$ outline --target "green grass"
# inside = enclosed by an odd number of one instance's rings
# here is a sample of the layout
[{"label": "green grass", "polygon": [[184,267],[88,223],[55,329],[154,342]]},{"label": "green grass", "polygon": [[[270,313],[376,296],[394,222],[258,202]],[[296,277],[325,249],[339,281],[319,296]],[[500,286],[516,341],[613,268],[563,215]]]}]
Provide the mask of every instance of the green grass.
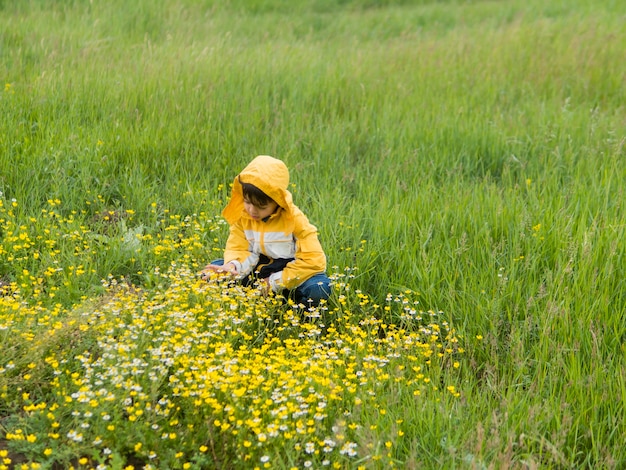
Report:
[{"label": "green grass", "polygon": [[[625,32],[626,9],[618,1],[318,1],[311,2],[235,0],[227,2],[169,0],[162,2],[0,1],[0,201],[0,282],[28,307],[71,316],[111,294],[100,280],[124,278],[157,299],[172,281],[155,274],[186,263],[191,270],[218,256],[228,230],[218,217],[228,197],[228,182],[258,153],[281,157],[290,167],[294,199],[317,227],[331,266],[355,269],[344,311],[366,318],[379,315],[387,295],[413,291],[421,311],[442,311],[465,347],[460,368],[433,370],[432,377],[455,386],[462,396],[457,400],[428,395],[416,401],[403,386],[385,385],[385,417],[358,406],[350,410],[363,428],[353,439],[377,449],[393,436],[393,460],[398,466],[457,467],[621,468],[624,464],[626,297],[625,270],[626,93]],[[0,439],[22,407],[19,395],[34,385],[0,375],[0,394],[14,405],[0,408]],[[30,362],[22,348],[7,360],[11,338],[0,331],[0,369],[13,359],[22,378]],[[363,456],[342,465],[389,465]],[[359,308],[356,290],[365,293],[371,302]],[[112,449],[132,464],[133,450]],[[292,458],[274,466],[302,464],[291,447]],[[13,308],[6,294],[0,321]],[[91,348],[88,335],[73,348]],[[397,420],[402,420],[402,439],[397,436]],[[224,448],[236,453],[236,439]]]}]

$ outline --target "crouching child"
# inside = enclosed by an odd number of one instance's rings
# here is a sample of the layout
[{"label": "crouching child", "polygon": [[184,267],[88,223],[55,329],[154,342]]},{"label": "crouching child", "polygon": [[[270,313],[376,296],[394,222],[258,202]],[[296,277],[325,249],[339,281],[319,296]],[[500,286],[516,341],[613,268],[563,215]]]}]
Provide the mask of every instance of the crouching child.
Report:
[{"label": "crouching child", "polygon": [[326,257],[318,238],[317,229],[293,202],[291,194],[288,190],[289,180],[289,170],[281,160],[268,156],[258,156],[234,179],[230,201],[221,213],[229,224],[230,229],[224,252],[224,258],[212,262],[202,270],[201,275],[206,279],[213,273],[227,274],[239,280],[244,285],[251,285],[258,282],[265,293],[273,292],[292,299],[296,304],[314,308],[330,295],[330,280],[326,275]]}]

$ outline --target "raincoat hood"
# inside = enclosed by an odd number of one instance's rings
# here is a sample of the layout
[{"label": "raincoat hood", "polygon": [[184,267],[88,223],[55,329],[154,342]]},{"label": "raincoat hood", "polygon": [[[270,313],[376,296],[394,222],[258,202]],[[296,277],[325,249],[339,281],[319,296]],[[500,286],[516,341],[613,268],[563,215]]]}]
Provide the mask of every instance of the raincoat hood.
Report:
[{"label": "raincoat hood", "polygon": [[[222,214],[229,224],[234,224],[245,214],[243,194],[241,182],[254,185],[277,203],[285,212],[286,219],[293,223],[294,209],[291,193],[287,190],[289,183],[289,170],[283,161],[265,155],[254,158],[233,181],[231,199],[224,209]],[[287,227],[288,231],[293,227]]]}]

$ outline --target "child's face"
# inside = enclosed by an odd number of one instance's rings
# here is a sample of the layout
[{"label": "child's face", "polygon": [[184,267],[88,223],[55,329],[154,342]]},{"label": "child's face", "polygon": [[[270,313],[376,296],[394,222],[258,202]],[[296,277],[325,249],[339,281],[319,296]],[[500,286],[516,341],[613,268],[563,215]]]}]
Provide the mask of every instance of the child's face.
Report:
[{"label": "child's face", "polygon": [[244,208],[247,213],[251,217],[256,220],[260,220],[264,219],[274,213],[278,207],[277,203],[273,201],[268,202],[265,206],[259,206],[252,204],[249,200],[244,199]]}]

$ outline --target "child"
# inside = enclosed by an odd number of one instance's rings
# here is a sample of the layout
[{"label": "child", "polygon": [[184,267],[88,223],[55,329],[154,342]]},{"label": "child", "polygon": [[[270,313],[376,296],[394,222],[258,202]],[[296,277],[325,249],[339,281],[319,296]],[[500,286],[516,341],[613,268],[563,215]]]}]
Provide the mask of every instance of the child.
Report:
[{"label": "child", "polygon": [[212,272],[228,274],[241,280],[244,285],[250,285],[257,279],[266,293],[270,291],[292,297],[296,303],[308,306],[318,306],[321,300],[328,299],[330,291],[330,279],[325,275],[326,257],[318,239],[316,228],[292,201],[292,194],[287,190],[289,182],[289,172],[284,162],[269,156],[258,156],[235,178],[230,199],[222,214],[231,227],[224,253],[224,259],[215,261],[205,267],[201,274],[206,280]]}]

